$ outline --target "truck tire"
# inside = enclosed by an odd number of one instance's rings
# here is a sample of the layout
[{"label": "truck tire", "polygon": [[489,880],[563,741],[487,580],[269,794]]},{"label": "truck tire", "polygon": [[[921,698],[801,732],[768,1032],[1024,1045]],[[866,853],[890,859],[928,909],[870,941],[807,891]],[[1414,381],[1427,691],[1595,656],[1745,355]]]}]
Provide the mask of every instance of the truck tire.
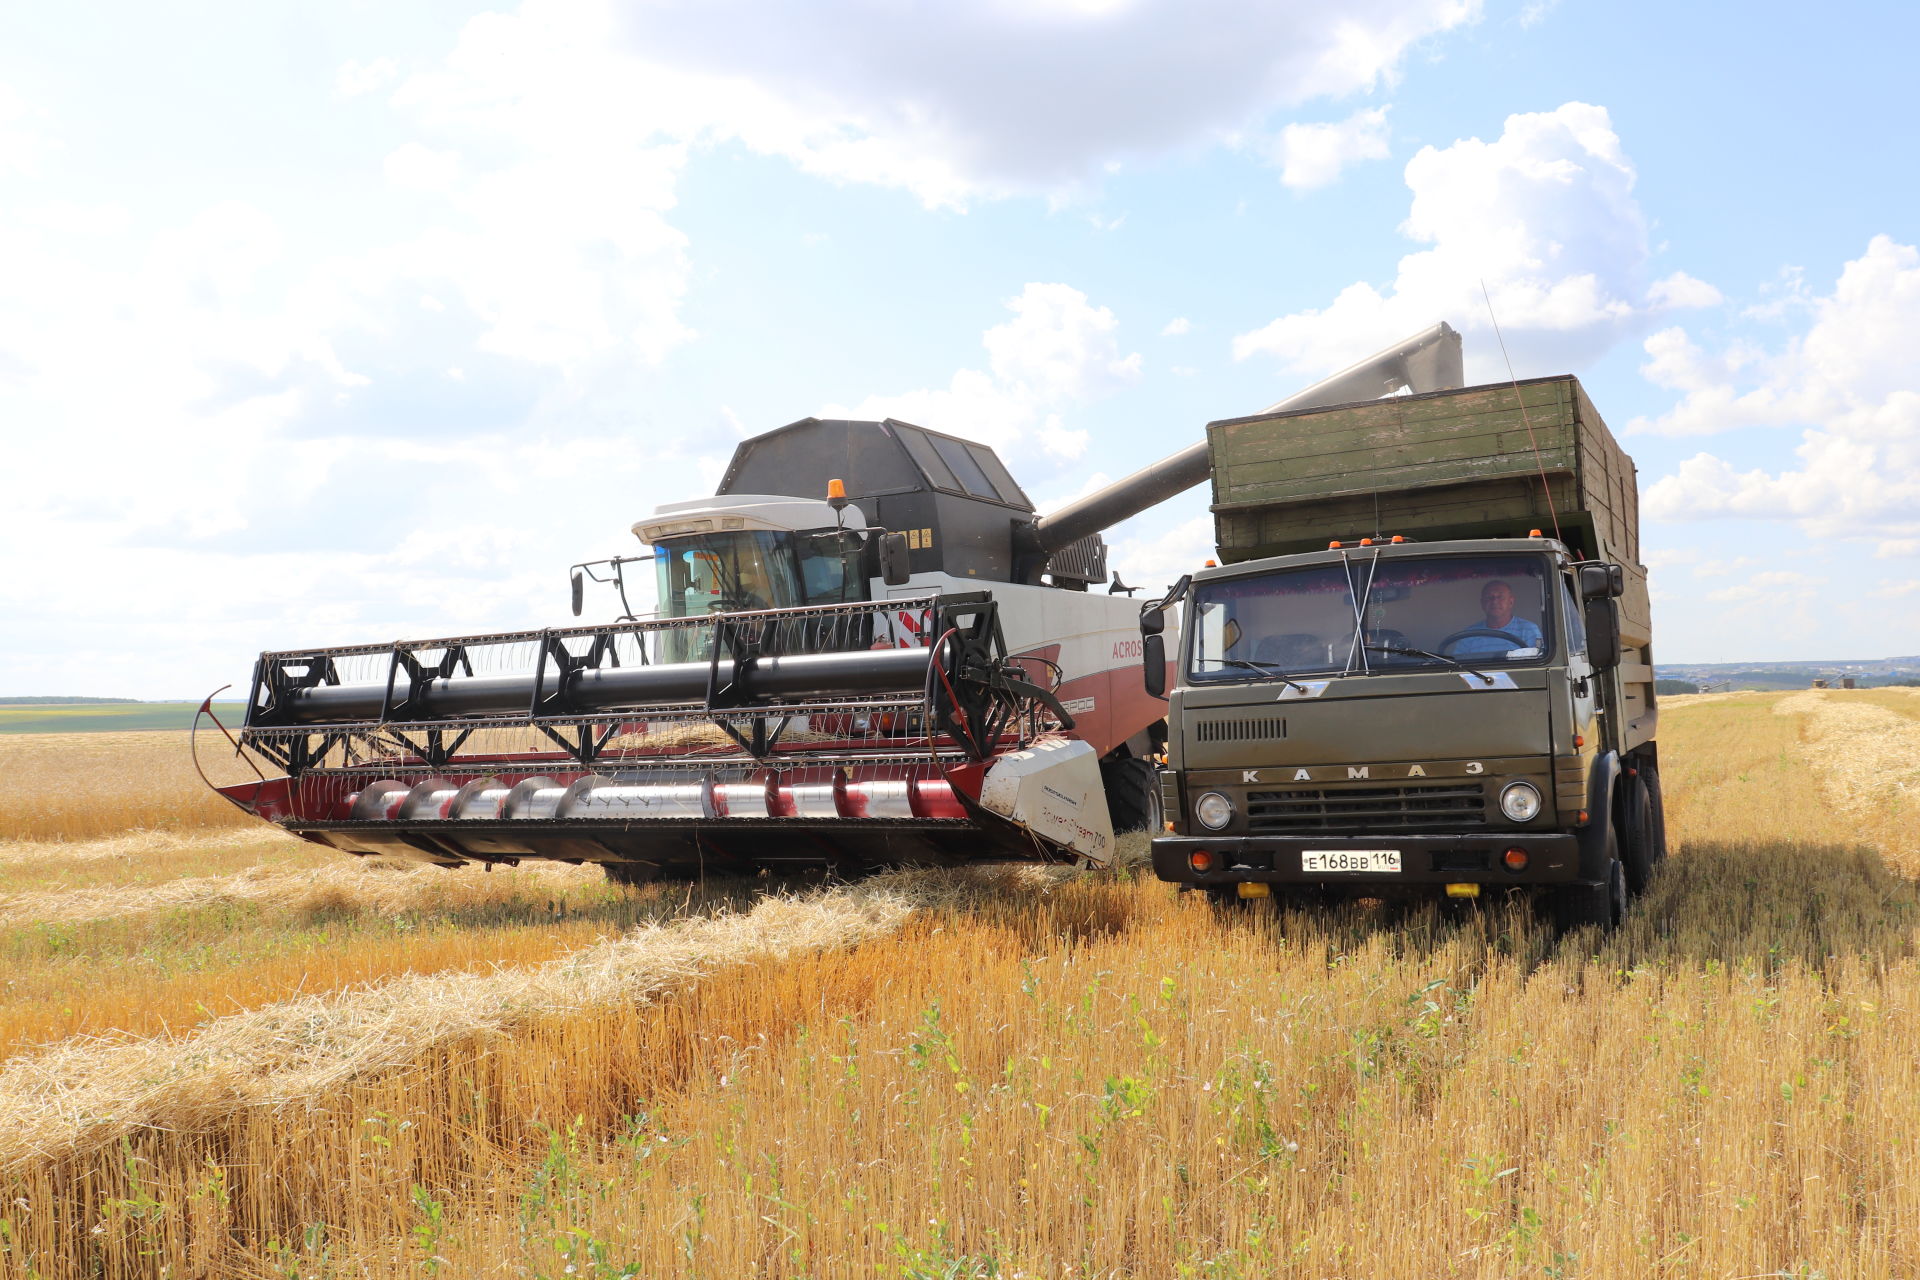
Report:
[{"label": "truck tire", "polygon": [[1668,851],[1663,799],[1657,763],[1651,763],[1643,768],[1641,776],[1647,790],[1651,812],[1652,850],[1652,861],[1655,866],[1667,858]]},{"label": "truck tire", "polygon": [[1608,856],[1606,878],[1599,884],[1578,883],[1551,890],[1549,901],[1555,926],[1562,932],[1588,925],[1598,926],[1603,932],[1610,932],[1622,919],[1627,899],[1626,873],[1620,857],[1617,834],[1610,832],[1608,838]]},{"label": "truck tire", "polygon": [[1159,832],[1162,822],[1158,771],[1149,761],[1136,757],[1123,757],[1102,762],[1101,771],[1112,828],[1116,835],[1139,831]]},{"label": "truck tire", "polygon": [[1622,779],[1625,784],[1619,827],[1622,839],[1621,855],[1628,890],[1634,897],[1643,894],[1649,885],[1657,860],[1655,821],[1644,774]]}]

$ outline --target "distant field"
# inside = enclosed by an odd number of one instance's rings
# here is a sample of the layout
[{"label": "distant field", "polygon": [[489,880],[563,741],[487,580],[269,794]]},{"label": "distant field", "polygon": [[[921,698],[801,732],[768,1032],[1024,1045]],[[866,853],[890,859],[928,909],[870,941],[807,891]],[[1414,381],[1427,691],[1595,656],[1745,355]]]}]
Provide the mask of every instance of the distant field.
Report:
[{"label": "distant field", "polygon": [[[30,703],[0,703],[0,733],[63,733],[109,731],[172,730],[190,728],[199,704],[190,702],[170,703],[127,702],[60,704]],[[245,708],[238,702],[214,703],[214,708],[229,728],[237,723]]]}]

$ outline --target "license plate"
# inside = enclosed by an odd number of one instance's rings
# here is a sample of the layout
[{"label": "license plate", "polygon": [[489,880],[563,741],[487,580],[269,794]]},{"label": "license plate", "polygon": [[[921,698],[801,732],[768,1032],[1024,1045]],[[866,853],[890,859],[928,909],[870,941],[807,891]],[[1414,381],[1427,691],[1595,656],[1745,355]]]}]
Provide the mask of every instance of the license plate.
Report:
[{"label": "license plate", "polygon": [[1402,870],[1400,850],[1391,849],[1344,849],[1340,850],[1303,850],[1302,855],[1302,872],[1357,873],[1398,873]]}]

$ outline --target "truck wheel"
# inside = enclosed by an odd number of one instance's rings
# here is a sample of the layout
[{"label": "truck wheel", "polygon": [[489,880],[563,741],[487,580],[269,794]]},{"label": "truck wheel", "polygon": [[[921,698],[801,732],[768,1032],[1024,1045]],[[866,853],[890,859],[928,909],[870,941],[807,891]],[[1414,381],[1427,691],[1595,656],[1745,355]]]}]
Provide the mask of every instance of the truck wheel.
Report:
[{"label": "truck wheel", "polygon": [[1628,890],[1634,897],[1644,893],[1650,881],[1657,858],[1655,825],[1652,806],[1644,774],[1637,777],[1621,779],[1628,784],[1620,828],[1624,835],[1622,858]]},{"label": "truck wheel", "polygon": [[1101,767],[1103,786],[1106,794],[1112,828],[1116,835],[1143,830],[1158,833],[1162,824],[1158,771],[1149,761],[1135,757],[1125,757],[1104,762]]},{"label": "truck wheel", "polygon": [[1665,860],[1668,852],[1662,792],[1657,764],[1650,764],[1643,767],[1641,776],[1647,791],[1651,814],[1651,861],[1655,865]]},{"label": "truck wheel", "polygon": [[1608,840],[1609,857],[1605,879],[1597,885],[1577,884],[1563,886],[1552,891],[1550,901],[1555,925],[1563,932],[1587,925],[1597,926],[1604,932],[1612,930],[1620,921],[1624,913],[1627,897],[1625,869],[1620,858],[1617,837],[1610,833]]}]

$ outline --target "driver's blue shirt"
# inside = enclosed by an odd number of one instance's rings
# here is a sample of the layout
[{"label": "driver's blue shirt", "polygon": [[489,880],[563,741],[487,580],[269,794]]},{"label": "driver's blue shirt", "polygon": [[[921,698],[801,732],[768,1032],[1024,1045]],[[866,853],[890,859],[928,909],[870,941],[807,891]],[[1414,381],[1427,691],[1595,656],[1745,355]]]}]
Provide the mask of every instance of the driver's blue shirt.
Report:
[{"label": "driver's blue shirt", "polygon": [[[1498,630],[1519,639],[1522,643],[1517,646],[1501,636],[1488,634],[1476,634],[1465,637],[1449,647],[1448,652],[1454,656],[1470,654],[1498,654],[1504,656],[1513,649],[1519,647],[1542,648],[1543,635],[1537,624],[1516,615]],[[1488,625],[1484,620],[1474,625],[1484,628]]]}]

